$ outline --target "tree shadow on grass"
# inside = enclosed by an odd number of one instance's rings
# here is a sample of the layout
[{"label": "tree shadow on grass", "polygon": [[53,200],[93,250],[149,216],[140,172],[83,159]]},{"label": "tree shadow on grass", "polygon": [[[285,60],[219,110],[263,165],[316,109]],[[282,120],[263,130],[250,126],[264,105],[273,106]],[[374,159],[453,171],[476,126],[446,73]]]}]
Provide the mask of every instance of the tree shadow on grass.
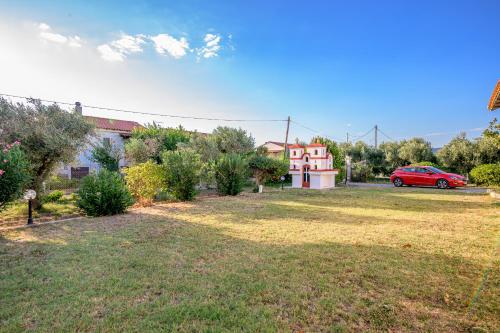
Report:
[{"label": "tree shadow on grass", "polygon": [[[285,244],[251,240],[229,235],[226,228],[187,222],[154,210],[146,210],[132,214],[25,229],[17,241],[12,234],[0,238],[1,286],[0,291],[3,296],[0,318],[6,330],[26,329],[43,330],[141,330],[294,331],[356,331],[371,330],[460,332],[479,324],[493,329],[499,324],[494,312],[494,294],[487,294],[475,306],[471,316],[465,317],[467,307],[483,269],[479,264],[459,256],[431,255],[417,251],[411,247],[398,248],[374,244],[370,246],[328,242],[317,244]],[[498,265],[494,276],[499,277]],[[487,304],[485,311],[479,304]]]}]

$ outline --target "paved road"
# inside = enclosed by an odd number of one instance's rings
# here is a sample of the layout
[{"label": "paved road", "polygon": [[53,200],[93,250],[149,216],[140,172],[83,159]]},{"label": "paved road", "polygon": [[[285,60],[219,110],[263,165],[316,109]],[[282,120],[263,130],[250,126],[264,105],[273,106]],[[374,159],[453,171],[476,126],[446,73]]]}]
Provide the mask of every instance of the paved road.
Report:
[{"label": "paved road", "polygon": [[[347,185],[351,187],[366,188],[391,188],[395,187],[391,184],[385,183],[361,183],[351,182]],[[449,189],[452,191],[458,191],[462,193],[478,193],[483,194],[487,193],[487,189],[483,188],[465,187],[466,188],[461,188]],[[421,188],[433,188],[431,187],[418,187]]]}]

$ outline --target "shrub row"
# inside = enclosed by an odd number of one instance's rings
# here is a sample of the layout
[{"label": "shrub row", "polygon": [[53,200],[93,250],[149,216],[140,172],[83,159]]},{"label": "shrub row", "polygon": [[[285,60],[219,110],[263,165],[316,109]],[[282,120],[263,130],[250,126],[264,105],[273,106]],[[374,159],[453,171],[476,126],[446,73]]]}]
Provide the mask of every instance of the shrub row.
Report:
[{"label": "shrub row", "polygon": [[476,167],[471,170],[470,174],[473,182],[475,182],[477,185],[496,186],[500,185],[500,163],[498,164],[484,164]]}]

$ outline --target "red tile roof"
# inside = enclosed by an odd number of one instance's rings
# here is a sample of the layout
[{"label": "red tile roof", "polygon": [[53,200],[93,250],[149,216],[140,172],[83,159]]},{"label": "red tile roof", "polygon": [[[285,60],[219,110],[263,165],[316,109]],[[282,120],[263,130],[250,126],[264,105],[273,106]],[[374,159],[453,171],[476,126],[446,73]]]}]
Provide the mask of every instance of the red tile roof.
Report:
[{"label": "red tile roof", "polygon": [[285,144],[283,142],[269,141],[268,141],[264,144],[270,143],[283,147],[284,147]]},{"label": "red tile roof", "polygon": [[89,116],[85,116],[85,119],[89,122],[93,124],[99,129],[110,130],[122,132],[126,132],[131,133],[134,128],[143,126],[134,121],[119,120],[106,118],[97,117]]},{"label": "red tile roof", "polygon": [[293,148],[291,149],[296,148],[305,148],[302,146],[297,144],[293,144],[293,145],[288,146],[288,148]]},{"label": "red tile roof", "polygon": [[496,85],[493,92],[489,102],[488,109],[491,111],[500,108],[500,80],[499,80]]},{"label": "red tile roof", "polygon": [[313,143],[306,146],[309,147],[325,147],[327,146],[320,143]]}]

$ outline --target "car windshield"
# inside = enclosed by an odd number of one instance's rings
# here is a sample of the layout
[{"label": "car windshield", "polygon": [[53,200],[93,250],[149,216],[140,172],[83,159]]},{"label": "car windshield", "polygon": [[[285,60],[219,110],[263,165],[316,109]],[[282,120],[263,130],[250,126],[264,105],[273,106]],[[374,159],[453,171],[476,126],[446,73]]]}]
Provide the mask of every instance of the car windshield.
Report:
[{"label": "car windshield", "polygon": [[425,168],[435,173],[441,174],[445,173],[445,172],[441,170],[434,167],[427,167]]}]

